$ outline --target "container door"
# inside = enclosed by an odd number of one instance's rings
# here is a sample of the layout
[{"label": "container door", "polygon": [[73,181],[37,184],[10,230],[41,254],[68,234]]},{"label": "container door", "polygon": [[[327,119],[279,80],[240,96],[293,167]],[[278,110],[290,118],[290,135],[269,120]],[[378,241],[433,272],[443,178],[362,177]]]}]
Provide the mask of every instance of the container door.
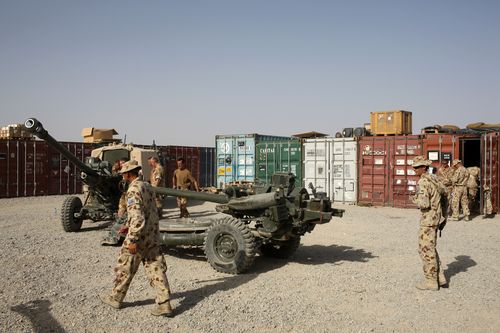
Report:
[{"label": "container door", "polygon": [[[500,188],[498,183],[500,178],[499,158],[500,156],[500,133],[489,133],[482,135],[481,144],[482,157],[481,168],[481,185],[483,186],[487,185],[491,189],[493,212],[498,214],[500,211]],[[484,205],[482,198],[481,199],[481,213],[484,213],[483,209]]]},{"label": "container door", "polygon": [[391,137],[362,137],[359,142],[358,158],[359,172],[359,182],[358,203],[362,203],[371,205],[380,206],[389,204],[390,175],[391,175],[390,165],[391,147]]},{"label": "container door", "polygon": [[223,188],[226,184],[235,180],[235,155],[236,149],[234,146],[234,142],[233,137],[216,137],[217,171],[217,188]]},{"label": "container door", "polygon": [[256,144],[256,161],[257,159],[256,168],[257,172],[256,177],[259,182],[270,183],[272,179],[272,175],[277,171],[277,156],[279,153],[279,144],[272,142],[264,142]]},{"label": "container door", "polygon": [[215,178],[216,173],[215,168],[216,162],[215,164],[216,153],[215,148],[211,147],[200,147],[200,176],[199,183],[200,181],[200,186],[205,187],[211,187],[216,185]]},{"label": "container door", "polygon": [[279,144],[279,154],[277,162],[277,170],[280,172],[291,173],[295,175],[295,187],[302,187],[302,147],[300,143],[295,141],[288,142],[284,142]]},{"label": "container door", "polygon": [[236,149],[236,180],[243,182],[253,182],[255,178],[255,145],[256,143],[254,137],[246,137],[244,138],[237,138],[233,144]]},{"label": "container door", "polygon": [[331,148],[331,139],[305,139],[303,146],[304,159],[303,163],[304,181],[304,186],[311,195],[312,192],[308,185],[311,184],[315,187],[317,192],[325,192],[331,199],[333,195],[330,178]]},{"label": "container door", "polygon": [[419,178],[415,173],[412,166],[414,158],[418,155],[422,155],[422,142],[419,136],[396,136],[394,139],[394,148],[390,150],[394,153],[391,161],[392,179],[392,188],[390,201],[394,207],[405,208],[414,208],[416,207],[410,199],[410,196],[415,194],[418,180]]},{"label": "container door", "polygon": [[333,193],[333,198],[334,202],[344,203],[356,203],[357,199],[357,142],[352,138],[339,138],[332,141],[332,160],[331,173],[333,181],[332,187]]}]

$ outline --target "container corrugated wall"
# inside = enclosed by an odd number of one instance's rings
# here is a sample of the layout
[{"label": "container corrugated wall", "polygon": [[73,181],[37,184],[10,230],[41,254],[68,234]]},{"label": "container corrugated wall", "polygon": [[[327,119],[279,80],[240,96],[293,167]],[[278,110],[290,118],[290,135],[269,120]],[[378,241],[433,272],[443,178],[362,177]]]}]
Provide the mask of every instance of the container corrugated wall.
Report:
[{"label": "container corrugated wall", "polygon": [[158,149],[162,152],[163,163],[165,174],[165,183],[167,187],[172,187],[172,179],[174,171],[177,169],[177,159],[182,157],[185,161],[186,170],[187,168],[196,180],[200,182],[200,147],[178,146],[159,146]]},{"label": "container corrugated wall", "polygon": [[335,202],[353,204],[357,202],[357,143],[355,138],[320,138],[318,139],[306,139],[303,143],[304,185],[311,192],[308,186],[311,182],[318,192],[324,192]]},{"label": "container corrugated wall", "polygon": [[261,142],[256,145],[256,177],[260,182],[270,183],[272,179],[272,175],[277,172],[293,173],[296,177],[295,182],[296,187],[302,187],[302,147],[300,141],[287,141],[285,142]]},{"label": "container corrugated wall", "polygon": [[200,175],[199,182],[200,186],[205,187],[212,187],[216,186],[216,181],[215,177],[216,173],[216,149],[213,147],[200,147],[200,157],[199,161],[200,165],[199,170],[200,168]]},{"label": "container corrugated wall", "polygon": [[[481,150],[482,154],[481,169],[481,183],[488,186],[491,188],[493,212],[498,214],[500,211],[500,187],[498,183],[500,179],[500,168],[499,164],[500,150],[500,133],[490,133],[488,134],[483,134],[481,140]],[[485,206],[483,201],[481,207],[481,213],[484,213],[483,207]]]},{"label": "container corrugated wall", "polygon": [[289,137],[272,136],[255,134],[240,134],[238,135],[216,135],[217,172],[217,187],[222,188],[228,183],[235,182],[254,182],[256,174],[255,166],[256,158],[256,153],[255,149],[257,144],[261,142],[284,141],[293,139]]}]

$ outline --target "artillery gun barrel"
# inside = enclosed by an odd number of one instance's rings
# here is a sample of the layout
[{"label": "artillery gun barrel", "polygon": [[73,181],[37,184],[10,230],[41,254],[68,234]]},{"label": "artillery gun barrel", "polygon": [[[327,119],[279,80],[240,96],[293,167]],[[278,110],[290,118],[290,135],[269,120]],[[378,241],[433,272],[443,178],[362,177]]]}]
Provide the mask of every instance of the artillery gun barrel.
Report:
[{"label": "artillery gun barrel", "polygon": [[158,194],[163,194],[169,196],[181,197],[185,197],[191,199],[212,202],[222,204],[228,204],[229,200],[228,196],[224,194],[215,194],[186,190],[182,190],[170,188],[158,187],[152,187],[153,191]]},{"label": "artillery gun barrel", "polygon": [[89,175],[98,175],[96,171],[91,168],[81,161],[68,150],[67,148],[52,137],[43,126],[41,122],[34,118],[30,118],[25,121],[25,126],[27,130],[39,138],[45,141],[52,147],[74,164],[82,171]]}]

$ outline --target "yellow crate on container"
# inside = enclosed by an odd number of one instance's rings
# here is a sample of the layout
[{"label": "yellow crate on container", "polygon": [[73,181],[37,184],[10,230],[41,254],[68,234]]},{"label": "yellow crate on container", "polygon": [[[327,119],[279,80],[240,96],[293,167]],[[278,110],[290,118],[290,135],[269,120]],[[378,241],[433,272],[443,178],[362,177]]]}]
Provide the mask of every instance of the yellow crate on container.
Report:
[{"label": "yellow crate on container", "polygon": [[412,112],[401,110],[392,110],[394,111],[370,112],[371,120],[370,126],[372,135],[391,135],[412,134]]}]

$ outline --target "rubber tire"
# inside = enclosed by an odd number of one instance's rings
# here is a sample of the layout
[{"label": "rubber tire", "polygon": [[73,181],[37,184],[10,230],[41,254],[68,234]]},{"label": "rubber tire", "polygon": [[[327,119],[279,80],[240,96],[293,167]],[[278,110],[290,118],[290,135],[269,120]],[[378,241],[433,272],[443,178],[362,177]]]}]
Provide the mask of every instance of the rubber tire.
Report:
[{"label": "rubber tire", "polygon": [[[238,274],[247,271],[253,263],[255,256],[255,240],[251,231],[245,223],[233,217],[225,217],[216,221],[207,231],[204,241],[204,249],[207,260],[216,271],[232,274]],[[220,241],[224,242],[227,248],[228,243],[230,253],[223,253],[219,250],[217,245]],[[237,252],[233,255],[231,254]]]},{"label": "rubber tire", "polygon": [[295,237],[280,245],[270,244],[264,244],[260,247],[260,251],[262,255],[269,257],[277,258],[282,259],[286,259],[293,255],[299,247],[300,243],[300,237]]},{"label": "rubber tire", "polygon": [[83,221],[82,219],[78,219],[74,217],[74,213],[81,211],[82,207],[82,203],[80,198],[75,196],[69,196],[64,200],[61,211],[61,220],[64,231],[69,232],[76,232],[80,230],[82,225]]}]

